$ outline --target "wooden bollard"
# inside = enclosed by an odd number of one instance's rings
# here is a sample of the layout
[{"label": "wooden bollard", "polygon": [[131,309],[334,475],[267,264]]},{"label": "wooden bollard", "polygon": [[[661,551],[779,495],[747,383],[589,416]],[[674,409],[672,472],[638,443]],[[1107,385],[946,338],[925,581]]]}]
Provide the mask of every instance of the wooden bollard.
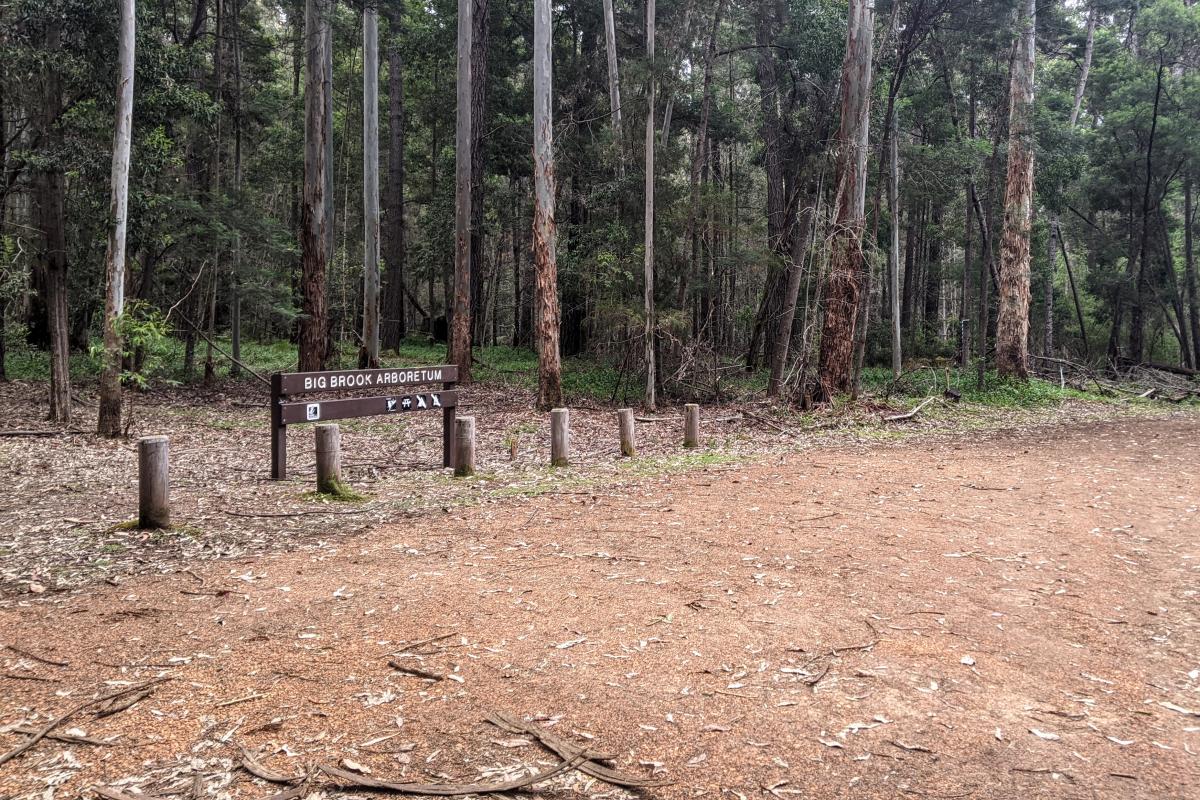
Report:
[{"label": "wooden bollard", "polygon": [[551,465],[555,467],[564,467],[570,464],[569,410],[565,408],[558,408],[551,411]]},{"label": "wooden bollard", "polygon": [[326,494],[338,494],[342,489],[341,478],[340,432],[339,425],[326,423],[315,425],[317,491]]},{"label": "wooden bollard", "polygon": [[454,476],[459,477],[469,477],[475,475],[475,422],[474,417],[455,417],[455,437]]},{"label": "wooden bollard", "polygon": [[686,404],[685,410],[684,448],[695,448],[699,446],[700,434],[700,408],[698,404]]},{"label": "wooden bollard", "polygon": [[163,529],[170,528],[169,477],[169,439],[165,436],[148,436],[138,440],[139,500],[138,527],[142,529]]},{"label": "wooden bollard", "polygon": [[636,454],[634,413],[632,409],[619,409],[617,413],[619,430],[620,450],[623,457],[633,458]]}]

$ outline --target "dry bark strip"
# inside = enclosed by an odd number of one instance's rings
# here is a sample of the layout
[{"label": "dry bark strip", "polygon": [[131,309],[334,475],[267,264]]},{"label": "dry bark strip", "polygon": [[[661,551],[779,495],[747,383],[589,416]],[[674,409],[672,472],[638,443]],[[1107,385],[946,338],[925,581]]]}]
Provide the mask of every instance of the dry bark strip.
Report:
[{"label": "dry bark strip", "polygon": [[527,734],[534,737],[546,747],[564,759],[582,759],[577,767],[580,772],[610,784],[626,788],[648,788],[668,785],[667,781],[648,779],[622,773],[597,763],[597,760],[612,760],[613,756],[594,753],[572,742],[533,724],[505,712],[494,712],[486,717],[487,721],[503,730],[513,733]]},{"label": "dry bark strip", "polygon": [[17,757],[30,749],[73,716],[86,708],[97,704],[111,701],[129,694],[141,692],[149,688],[170,680],[168,676],[144,683],[123,688],[80,703],[70,709],[41,728],[27,741],[0,756],[0,766]]},{"label": "dry bark strip", "polygon": [[[50,732],[44,738],[71,744],[102,746],[113,746],[116,742],[65,733]],[[37,734],[37,729],[26,725],[13,725],[0,729],[0,733],[14,733],[31,736]]]},{"label": "dry bark strip", "polygon": [[91,790],[100,797],[109,800],[159,800],[161,799],[141,794],[127,794],[113,789],[102,787],[91,787]]}]

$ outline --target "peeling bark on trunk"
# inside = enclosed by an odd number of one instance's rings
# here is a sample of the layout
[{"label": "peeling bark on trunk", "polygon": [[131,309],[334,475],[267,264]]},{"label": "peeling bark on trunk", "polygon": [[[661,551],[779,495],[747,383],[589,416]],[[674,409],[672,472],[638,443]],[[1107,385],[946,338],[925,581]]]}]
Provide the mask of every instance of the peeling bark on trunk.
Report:
[{"label": "peeling bark on trunk", "polygon": [[1019,21],[1020,29],[1011,71],[1008,164],[1000,264],[999,305],[997,320],[996,363],[999,375],[1024,380],[1028,378],[1028,344],[1030,293],[1030,238],[1032,221],[1034,165],[1033,115],[1036,44],[1036,0],[1023,0]]},{"label": "peeling bark on trunk", "polygon": [[548,410],[563,405],[559,344],[559,315],[556,255],[556,233],[554,213],[555,193],[555,177],[553,147],[552,87],[552,16],[550,0],[534,0],[534,38],[533,69],[534,88],[533,135],[534,178],[533,251],[536,278],[538,375],[538,408]]},{"label": "peeling bark on trunk", "polygon": [[384,286],[381,329],[382,346],[389,349],[398,349],[408,330],[405,296],[407,291],[406,275],[405,208],[405,175],[404,156],[406,123],[404,105],[403,59],[400,37],[401,15],[399,11],[394,11],[389,15],[388,74],[389,110],[388,185],[384,211],[386,281]]},{"label": "peeling bark on trunk", "polygon": [[119,9],[117,105],[111,175],[110,225],[106,258],[106,295],[104,329],[104,367],[101,374],[98,431],[100,435],[115,438],[121,434],[122,399],[121,380],[123,343],[119,322],[124,311],[126,264],[126,237],[128,209],[128,184],[130,161],[135,50],[135,21],[134,0],[121,0]]},{"label": "peeling bark on trunk", "polygon": [[455,263],[450,338],[448,349],[448,360],[459,367],[459,381],[464,384],[470,382],[472,361],[471,336],[471,214],[472,74],[472,12],[473,0],[458,0],[457,46],[456,179],[455,190]]},{"label": "peeling bark on trunk", "polygon": [[[37,170],[34,175],[34,199],[37,209],[37,224],[43,235],[43,248],[40,254],[40,267],[49,333],[51,373],[50,377],[49,420],[64,425],[70,424],[72,416],[69,364],[69,348],[67,286],[68,265],[66,248],[64,179],[61,168],[53,162],[61,145],[61,137],[56,128],[63,106],[61,77],[53,64],[54,60],[52,55],[47,61],[42,78],[42,105],[40,117],[41,133],[47,149],[52,153],[50,164]],[[61,46],[61,31],[55,22],[45,33],[45,50],[51,54],[55,53]]]},{"label": "peeling bark on trunk", "polygon": [[1185,286],[1191,335],[1193,359],[1192,369],[1200,369],[1200,287],[1198,287],[1197,272],[1194,249],[1194,209],[1192,176],[1188,174],[1184,181],[1185,210],[1184,217],[1185,249]]},{"label": "peeling bark on trunk", "polygon": [[655,0],[647,0],[646,7],[645,29],[647,58],[649,74],[647,89],[647,112],[645,130],[644,213],[644,337],[646,372],[646,383],[643,406],[649,411],[656,410],[656,352],[654,243],[655,239],[655,105],[656,89],[654,73],[655,65]]},{"label": "peeling bark on trunk", "polygon": [[485,177],[485,139],[483,132],[486,105],[490,23],[489,18],[489,0],[472,0],[471,77],[471,208],[470,240],[472,344],[483,344],[486,332],[485,286],[487,274],[486,255],[484,249]]},{"label": "peeling bark on trunk", "polygon": [[837,190],[829,270],[824,289],[825,314],[822,327],[818,368],[818,395],[825,401],[852,390],[852,363],[863,264],[862,237],[865,226],[866,170],[872,73],[874,6],[873,0],[850,0],[848,37],[841,84],[841,123],[838,137]]},{"label": "peeling bark on trunk", "polygon": [[613,7],[613,0],[603,0],[603,9],[605,30],[608,84],[610,104],[610,112],[613,134],[618,150],[617,174],[622,180],[625,175],[625,158],[626,158],[622,125],[622,115],[619,78],[619,71]]},{"label": "peeling bark on trunk", "polygon": [[362,346],[359,358],[359,368],[378,368],[380,351],[380,281],[379,262],[380,240],[379,145],[378,105],[378,9],[369,3],[363,7],[363,213],[364,220]]},{"label": "peeling bark on trunk", "polygon": [[329,0],[306,0],[305,33],[306,68],[304,93],[305,99],[304,182],[301,207],[302,311],[299,328],[298,361],[300,371],[317,371],[325,368],[327,353],[327,333],[326,278],[332,221],[328,216],[327,192],[329,184],[328,146],[332,135],[326,112],[326,82],[325,77],[327,15],[331,10]]}]

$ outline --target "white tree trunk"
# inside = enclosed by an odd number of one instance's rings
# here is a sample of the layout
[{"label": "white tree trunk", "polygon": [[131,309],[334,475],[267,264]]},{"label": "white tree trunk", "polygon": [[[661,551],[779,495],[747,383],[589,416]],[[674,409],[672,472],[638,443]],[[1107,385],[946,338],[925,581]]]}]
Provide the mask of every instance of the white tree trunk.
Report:
[{"label": "white tree trunk", "polygon": [[111,175],[110,225],[106,259],[106,279],[107,285],[104,327],[104,368],[101,377],[101,392],[98,427],[98,434],[111,437],[120,435],[122,404],[121,386],[122,338],[119,323],[124,310],[124,291],[126,264],[126,242],[135,58],[135,13],[134,0],[120,0],[119,12],[117,105]]},{"label": "white tree trunk", "polygon": [[537,326],[536,333],[539,367],[538,407],[545,410],[562,404],[561,370],[559,348],[559,309],[557,292],[556,231],[554,214],[555,192],[555,177],[552,129],[552,15],[551,0],[534,0],[534,37],[533,70],[534,95],[533,126],[534,190],[533,251],[536,279]]},{"label": "white tree trunk", "polygon": [[363,40],[364,58],[363,81],[363,200],[364,222],[364,262],[363,355],[360,359],[360,367],[375,368],[379,367],[380,337],[380,309],[379,300],[380,284],[379,261],[380,232],[379,154],[378,97],[378,12],[374,5],[368,1],[363,10]]},{"label": "white tree trunk", "polygon": [[655,322],[654,272],[655,171],[655,96],[656,90],[654,72],[655,34],[655,0],[647,0],[645,25],[647,58],[650,73],[647,89],[647,111],[645,133],[644,279],[645,347],[645,358],[647,373],[644,403],[647,410],[653,411],[656,407]]},{"label": "white tree trunk", "polygon": [[618,174],[623,179],[625,171],[625,150],[623,140],[621,117],[621,104],[613,0],[603,0],[603,8],[605,28],[610,108],[613,133],[619,151]]}]

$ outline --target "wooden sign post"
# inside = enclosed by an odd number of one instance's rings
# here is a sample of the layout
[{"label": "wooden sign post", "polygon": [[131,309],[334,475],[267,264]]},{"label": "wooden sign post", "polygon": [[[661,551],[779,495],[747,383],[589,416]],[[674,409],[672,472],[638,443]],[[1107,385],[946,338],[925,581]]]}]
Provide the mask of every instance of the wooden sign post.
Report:
[{"label": "wooden sign post", "polygon": [[[275,480],[285,480],[287,475],[286,429],[289,424],[324,422],[339,419],[420,411],[443,411],[443,467],[454,467],[457,367],[452,365],[426,367],[349,370],[272,374],[271,419],[272,452],[271,477]],[[291,401],[297,396],[346,392],[368,390],[387,393],[325,400],[310,397],[299,401]],[[418,386],[418,391],[406,391]],[[440,390],[431,388],[440,384]]]}]

